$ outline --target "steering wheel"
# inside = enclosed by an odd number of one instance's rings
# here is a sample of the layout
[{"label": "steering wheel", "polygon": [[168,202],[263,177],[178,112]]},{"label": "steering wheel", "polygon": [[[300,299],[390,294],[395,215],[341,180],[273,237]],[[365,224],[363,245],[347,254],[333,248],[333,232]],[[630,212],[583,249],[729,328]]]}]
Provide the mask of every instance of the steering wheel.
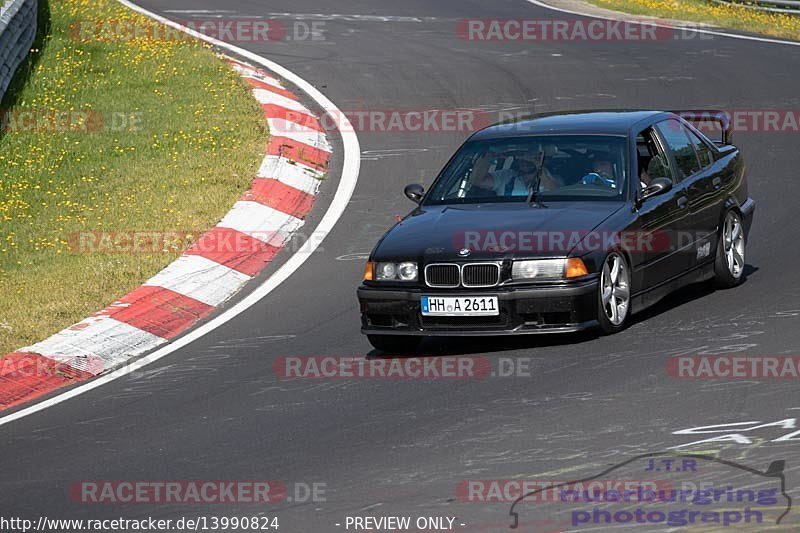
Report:
[{"label": "steering wheel", "polygon": [[596,172],[592,172],[587,174],[581,179],[581,183],[585,185],[592,185],[610,188],[616,188],[616,181],[606,178]]}]

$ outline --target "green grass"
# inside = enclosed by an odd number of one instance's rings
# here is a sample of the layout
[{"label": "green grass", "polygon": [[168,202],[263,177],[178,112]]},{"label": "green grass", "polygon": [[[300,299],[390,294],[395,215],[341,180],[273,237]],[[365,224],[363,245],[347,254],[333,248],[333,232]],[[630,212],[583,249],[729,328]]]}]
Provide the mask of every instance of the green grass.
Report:
[{"label": "green grass", "polygon": [[707,0],[587,0],[597,6],[638,15],[645,15],[663,18],[707,23],[722,27],[749,32],[761,33],[765,35],[792,40],[800,40],[800,16],[769,13],[730,4],[721,4]]},{"label": "green grass", "polygon": [[[40,25],[43,29],[34,51],[3,102],[10,124],[0,139],[0,354],[37,342],[108,305],[162,269],[180,254],[180,246],[156,254],[78,253],[69,246],[70,235],[88,231],[173,230],[201,232],[215,224],[248,186],[262,157],[267,126],[262,113],[243,81],[205,45],[187,40],[125,40],[117,38],[77,38],[74,28],[81,21],[113,20],[148,28],[152,23],[111,0],[40,0]],[[24,111],[48,119],[58,117],[58,127],[31,128],[19,119]],[[70,125],[65,124],[63,112],[71,112]],[[90,116],[88,125],[80,121]]]}]

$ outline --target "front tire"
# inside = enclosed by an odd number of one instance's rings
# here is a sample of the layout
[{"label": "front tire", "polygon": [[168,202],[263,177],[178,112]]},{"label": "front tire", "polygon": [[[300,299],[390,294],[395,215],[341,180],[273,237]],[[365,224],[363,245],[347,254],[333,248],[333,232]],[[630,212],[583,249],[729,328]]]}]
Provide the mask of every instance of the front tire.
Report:
[{"label": "front tire", "polygon": [[720,288],[731,288],[740,284],[744,279],[745,257],[746,243],[744,233],[744,228],[740,214],[734,210],[729,210],[726,214],[718,239],[715,261],[715,285]]},{"label": "front tire", "polygon": [[631,308],[630,271],[628,264],[624,256],[618,252],[611,252],[604,261],[597,293],[598,307],[597,311],[599,328],[605,335],[617,333],[626,327]]},{"label": "front tire", "polygon": [[389,355],[398,354],[412,354],[417,350],[422,339],[417,336],[389,335],[367,335],[369,343],[376,349]]}]

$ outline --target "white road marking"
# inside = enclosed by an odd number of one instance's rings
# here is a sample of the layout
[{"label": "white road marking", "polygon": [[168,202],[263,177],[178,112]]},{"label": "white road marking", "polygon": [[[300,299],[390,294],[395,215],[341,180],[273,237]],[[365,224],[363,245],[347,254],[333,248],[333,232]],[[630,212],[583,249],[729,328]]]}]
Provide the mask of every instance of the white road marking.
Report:
[{"label": "white road marking", "polygon": [[362,154],[362,160],[369,161],[376,161],[387,158],[394,157],[405,157],[417,153],[429,152],[430,148],[410,148],[408,149],[397,149],[375,150],[365,150]]},{"label": "white road marking", "polygon": [[353,127],[336,105],[314,86],[293,72],[274,62],[244,49],[218,40],[171,21],[136,5],[127,0],[117,1],[135,11],[211,44],[220,47],[265,67],[302,90],[333,118],[342,121],[341,135],[344,151],[342,174],[337,190],[329,207],[315,231],[321,238],[309,240],[308,246],[297,252],[271,276],[242,300],[212,320],[168,345],[113,372],[1,418],[0,427],[86,393],[138,370],[190,344],[227,323],[263,299],[286,280],[307,261],[331,231],[344,213],[356,187],[360,168],[360,145]]},{"label": "white road marking", "polygon": [[364,252],[362,253],[354,253],[342,255],[337,257],[336,260],[341,261],[365,261],[369,258],[370,252]]}]

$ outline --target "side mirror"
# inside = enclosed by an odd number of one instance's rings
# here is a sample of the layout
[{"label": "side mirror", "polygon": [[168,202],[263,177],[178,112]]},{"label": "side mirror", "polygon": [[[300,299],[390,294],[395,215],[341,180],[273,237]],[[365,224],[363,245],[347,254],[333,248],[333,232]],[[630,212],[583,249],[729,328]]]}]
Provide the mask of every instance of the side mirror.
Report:
[{"label": "side mirror", "polygon": [[667,192],[671,190],[673,186],[672,180],[668,178],[655,178],[648,187],[643,190],[642,198],[645,199],[659,195]]},{"label": "side mirror", "polygon": [[411,184],[404,187],[404,192],[405,196],[415,203],[419,204],[422,200],[424,196],[425,191],[423,186],[419,184]]}]

